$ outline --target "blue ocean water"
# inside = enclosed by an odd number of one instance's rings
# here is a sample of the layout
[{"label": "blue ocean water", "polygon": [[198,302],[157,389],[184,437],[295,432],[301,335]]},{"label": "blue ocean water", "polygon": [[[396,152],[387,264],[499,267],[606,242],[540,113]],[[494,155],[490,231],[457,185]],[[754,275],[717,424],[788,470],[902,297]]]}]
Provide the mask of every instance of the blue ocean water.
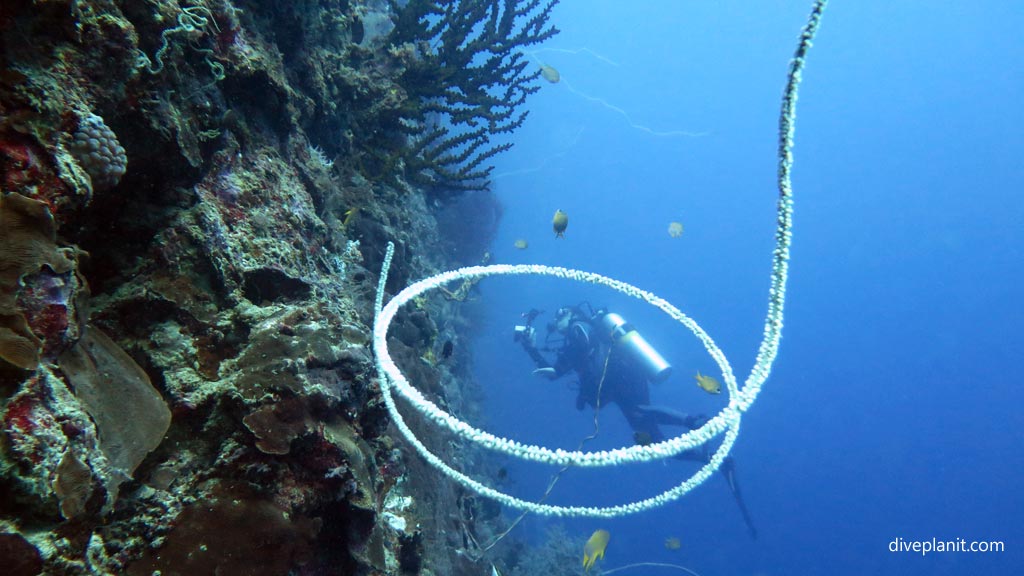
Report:
[{"label": "blue ocean water", "polygon": [[[809,58],[799,101],[794,174],[796,213],[784,338],[772,375],[744,422],[734,450],[738,479],[760,537],[751,540],[722,478],[717,475],[678,502],[652,512],[613,520],[527,518],[512,535],[539,543],[552,523],[583,539],[599,527],[611,531],[605,569],[641,562],[674,563],[706,575],[857,574],[1019,574],[1024,567],[1024,489],[1024,424],[1021,368],[1024,346],[1024,161],[1024,41],[1024,8],[1013,2],[871,2],[832,1]],[[493,254],[497,262],[559,265],[606,274],[663,296],[700,322],[727,354],[741,383],[749,373],[761,338],[773,245],[778,109],[786,72],[809,2],[626,2],[563,0],[552,17],[562,32],[531,57],[560,71],[562,81],[546,85],[530,102],[531,114],[512,151],[499,158],[494,188],[505,209]],[[606,291],[553,279],[485,280],[479,287],[484,311],[473,362],[485,394],[486,428],[522,440],[572,449],[595,428],[592,410],[576,411],[569,378],[553,384],[530,376],[533,365],[510,337],[521,311],[542,308],[541,328],[557,307],[585,300],[621,311],[676,367],[672,379],[652,387],[653,401],[684,411],[714,413],[726,403],[699,390],[692,377],[698,370],[718,376],[714,364],[686,331],[650,307]],[[673,461],[631,469],[566,473],[549,497],[552,503],[610,505],[653,495],[692,474],[694,465]],[[894,542],[928,541],[1002,542],[999,552],[890,552]],[[507,491],[536,500],[553,472],[510,462]],[[614,407],[600,412],[600,432],[587,449],[631,445],[632,433]],[[557,208],[571,218],[564,240],[553,237],[550,219]],[[637,568],[622,574],[681,574],[668,568]],[[685,226],[679,239],[666,233],[672,220]],[[680,550],[665,549],[669,536],[681,540]],[[512,246],[517,238],[529,241],[526,251]]]}]

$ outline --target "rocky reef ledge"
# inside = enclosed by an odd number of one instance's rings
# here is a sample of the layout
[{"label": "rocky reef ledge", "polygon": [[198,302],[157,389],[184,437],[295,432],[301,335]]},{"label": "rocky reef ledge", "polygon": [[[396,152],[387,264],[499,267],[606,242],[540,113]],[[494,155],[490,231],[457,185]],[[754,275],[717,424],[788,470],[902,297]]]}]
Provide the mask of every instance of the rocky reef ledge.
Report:
[{"label": "rocky reef ledge", "polygon": [[[492,574],[491,564],[464,552],[500,511],[439,480],[391,436],[369,348],[375,286],[387,241],[397,244],[388,290],[393,292],[415,278],[483,260],[501,209],[485,189],[445,195],[407,175],[408,134],[400,130],[404,118],[424,115],[401,81],[422,47],[389,41],[397,3],[366,0],[4,0],[0,6],[0,567],[7,576],[42,574],[347,574]],[[441,296],[405,311],[393,329],[393,353],[447,408],[464,415],[477,409],[465,348],[450,346],[472,328],[458,299]]]}]

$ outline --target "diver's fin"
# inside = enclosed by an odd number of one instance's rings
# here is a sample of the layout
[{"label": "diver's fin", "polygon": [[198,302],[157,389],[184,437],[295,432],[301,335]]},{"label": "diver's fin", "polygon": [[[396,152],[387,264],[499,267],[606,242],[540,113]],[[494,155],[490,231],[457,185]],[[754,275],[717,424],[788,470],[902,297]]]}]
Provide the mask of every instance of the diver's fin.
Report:
[{"label": "diver's fin", "polygon": [[531,373],[536,376],[545,378],[549,380],[553,380],[557,378],[557,374],[555,368],[549,367],[536,369]]},{"label": "diver's fin", "polygon": [[752,519],[746,506],[736,479],[735,472],[735,465],[732,457],[727,457],[723,462],[720,469],[727,481],[729,488],[733,495],[739,508],[745,524],[752,539],[756,540],[758,535],[757,531],[753,524]]}]

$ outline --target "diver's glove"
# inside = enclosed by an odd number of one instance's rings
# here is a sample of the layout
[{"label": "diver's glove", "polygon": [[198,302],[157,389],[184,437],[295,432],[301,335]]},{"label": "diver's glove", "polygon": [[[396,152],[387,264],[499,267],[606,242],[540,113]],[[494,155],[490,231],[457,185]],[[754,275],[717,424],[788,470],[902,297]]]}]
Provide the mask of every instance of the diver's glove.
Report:
[{"label": "diver's glove", "polygon": [[547,367],[533,370],[533,375],[545,378],[549,380],[555,380],[558,376],[555,369],[552,367]]}]

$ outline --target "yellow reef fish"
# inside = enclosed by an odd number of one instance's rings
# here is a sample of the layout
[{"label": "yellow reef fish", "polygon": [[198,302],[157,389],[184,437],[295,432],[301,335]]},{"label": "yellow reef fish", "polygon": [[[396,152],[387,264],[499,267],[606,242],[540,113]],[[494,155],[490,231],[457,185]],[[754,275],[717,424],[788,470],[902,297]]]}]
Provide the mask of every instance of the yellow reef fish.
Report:
[{"label": "yellow reef fish", "polygon": [[551,83],[555,83],[559,82],[560,78],[560,73],[554,68],[548,65],[540,65],[541,76],[546,80]]},{"label": "yellow reef fish", "polygon": [[514,243],[514,247],[520,250],[524,250],[528,248],[528,244],[527,240],[523,239],[517,239]]},{"label": "yellow reef fish", "polygon": [[559,209],[555,213],[553,219],[553,229],[556,235],[556,238],[564,238],[564,233],[568,224],[568,217],[566,213]]},{"label": "yellow reef fish", "polygon": [[683,232],[683,225],[678,222],[674,221],[669,224],[668,233],[671,237],[676,238],[681,236]]},{"label": "yellow reef fish", "polygon": [[359,212],[359,206],[347,210],[344,214],[342,224],[342,228],[347,228],[351,222],[357,215]]},{"label": "yellow reef fish", "polygon": [[610,539],[610,535],[608,531],[601,529],[593,533],[586,543],[584,548],[583,565],[585,572],[589,573],[589,571],[594,565],[597,559],[604,557],[605,550]]},{"label": "yellow reef fish", "polygon": [[664,547],[668,550],[674,551],[681,549],[681,541],[676,537],[667,537],[664,542]]},{"label": "yellow reef fish", "polygon": [[714,377],[702,375],[698,370],[696,377],[698,386],[710,394],[719,394],[721,391],[721,385]]}]

